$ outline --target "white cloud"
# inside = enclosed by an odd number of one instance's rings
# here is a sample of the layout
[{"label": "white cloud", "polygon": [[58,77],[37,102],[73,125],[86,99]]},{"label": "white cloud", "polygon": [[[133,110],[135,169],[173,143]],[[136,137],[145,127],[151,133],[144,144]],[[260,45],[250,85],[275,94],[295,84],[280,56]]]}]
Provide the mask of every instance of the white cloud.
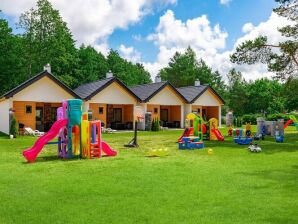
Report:
[{"label": "white cloud", "polygon": [[249,22],[249,23],[244,24],[244,26],[242,28],[243,33],[247,33],[250,32],[255,28],[253,24]]},{"label": "white cloud", "polygon": [[235,45],[238,45],[243,42],[247,40],[255,39],[257,37],[261,35],[269,37],[268,38],[268,42],[273,43],[277,43],[281,41],[285,40],[285,37],[281,36],[280,32],[278,32],[278,28],[285,26],[291,23],[290,22],[290,21],[283,17],[281,17],[274,13],[272,13],[267,21],[263,22],[262,22],[256,26],[255,26],[251,23],[247,23],[243,25],[242,31],[246,33],[245,35],[241,37],[236,41]]},{"label": "white cloud", "polygon": [[139,52],[132,47],[127,47],[123,44],[121,44],[119,48],[120,54],[126,59],[134,63],[139,62],[141,60],[141,56],[140,52]]},{"label": "white cloud", "polygon": [[241,71],[246,79],[256,79],[262,77],[270,77],[274,74],[269,72],[268,73],[266,65],[261,64],[249,65],[238,65],[230,63],[230,55],[236,47],[236,46],[246,40],[253,39],[260,35],[264,35],[268,36],[268,41],[272,43],[277,43],[285,39],[283,38],[277,30],[277,28],[290,23],[285,19],[280,17],[273,13],[268,20],[259,24],[254,26],[252,23],[245,23],[242,29],[244,35],[236,40],[232,50],[226,50],[226,40],[229,35],[218,26],[220,25],[211,26],[208,18],[204,15],[196,18],[187,20],[185,23],[176,19],[172,11],[167,11],[161,18],[155,32],[147,37],[148,41],[153,41],[159,48],[157,59],[154,63],[144,63],[145,67],[149,70],[153,77],[155,76],[161,68],[167,65],[170,59],[176,51],[183,52],[189,45],[196,53],[198,58],[202,58],[209,66],[218,71],[225,76],[231,68],[235,67],[237,70]]},{"label": "white cloud", "polygon": [[142,36],[139,34],[135,35],[132,35],[132,38],[136,41],[142,41],[143,37],[142,39]]},{"label": "white cloud", "polygon": [[217,53],[219,49],[225,49],[226,39],[228,36],[227,32],[221,30],[220,26],[218,24],[212,27],[206,15],[201,16],[193,19],[190,19],[185,22],[176,19],[172,11],[168,10],[160,19],[160,21],[154,33],[149,35],[147,39],[154,42],[159,49],[156,63],[145,63],[145,66],[154,76],[159,69],[167,65],[170,59],[176,51],[180,52],[184,52],[187,47],[191,46],[199,58],[204,58],[208,63],[213,65],[213,58],[218,57]]},{"label": "white cloud", "polygon": [[[154,42],[159,50],[156,61],[151,63],[147,62],[143,62],[145,66],[153,76],[163,67],[167,65],[170,59],[176,51],[183,52],[189,45],[193,48],[199,58],[203,58],[207,64],[224,75],[233,67],[241,71],[246,79],[255,79],[261,77],[267,77],[273,75],[267,71],[266,66],[261,64],[251,65],[235,65],[230,62],[229,57],[233,49],[229,50],[226,49],[226,41],[228,37],[228,33],[217,25],[212,26],[206,15],[191,19],[184,22],[175,18],[174,12],[168,10],[160,19],[159,23],[155,30],[155,32],[148,36],[146,40]],[[131,25],[137,23],[154,9],[163,7],[169,4],[176,4],[177,0],[136,0],[132,1],[114,0],[74,0],[70,2],[65,0],[50,0],[54,7],[60,11],[62,17],[66,21],[78,44],[85,43],[93,46],[105,54],[109,51],[108,37],[113,33],[115,29],[126,29]],[[284,39],[277,30],[277,27],[282,27],[290,22],[285,19],[277,16],[276,14],[272,13],[268,20],[258,24],[247,23],[242,26],[243,36],[235,41],[234,50],[237,45],[246,40],[253,39],[260,35],[267,35],[270,43],[278,43]],[[14,17],[16,21],[19,16],[23,12],[35,6],[37,0],[0,0],[0,8],[5,14]],[[128,60],[135,62],[141,62],[141,53],[132,47],[122,44],[119,48],[120,53]],[[144,38],[136,34],[133,38],[137,41]],[[231,0],[220,0],[221,4],[228,4]]]},{"label": "white cloud", "polygon": [[[137,0],[133,1],[113,0],[72,0],[71,3],[66,0],[50,0],[54,7],[60,11],[61,15],[68,25],[79,45],[82,43],[94,45],[98,44],[99,46],[106,45],[108,36],[112,34],[115,29],[125,29],[130,25],[139,22],[142,17],[151,12],[154,7],[162,7],[169,4],[175,4],[177,0]],[[36,0],[0,0],[0,9],[6,14],[17,18],[23,12],[36,5]]]},{"label": "white cloud", "polygon": [[228,5],[232,0],[220,0],[220,4],[224,5]]}]

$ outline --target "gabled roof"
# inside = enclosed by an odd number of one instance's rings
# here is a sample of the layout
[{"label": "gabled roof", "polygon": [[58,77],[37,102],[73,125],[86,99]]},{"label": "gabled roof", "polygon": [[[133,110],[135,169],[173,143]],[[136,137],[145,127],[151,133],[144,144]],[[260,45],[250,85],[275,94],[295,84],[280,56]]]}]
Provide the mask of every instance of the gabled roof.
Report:
[{"label": "gabled roof", "polygon": [[108,78],[85,84],[84,84],[80,86],[74,90],[75,93],[80,96],[80,98],[85,100],[89,100],[94,96],[107,87],[114,82],[118,83],[121,87],[122,87],[130,94],[139,101],[141,101],[141,99],[133,92],[122,82],[117,78],[115,77],[110,77],[112,78]]},{"label": "gabled roof", "polygon": [[201,85],[199,86],[189,86],[177,88],[177,92],[178,91],[186,98],[189,103],[193,103],[205,92],[209,89],[210,90],[221,100],[224,105],[225,102],[221,97],[211,86],[207,85]]},{"label": "gabled roof", "polygon": [[5,98],[9,98],[13,96],[24,89],[32,84],[37,81],[44,77],[48,77],[49,78],[57,84],[67,92],[73,96],[77,98],[79,98],[79,96],[73,91],[53,75],[47,71],[45,70],[40,73],[34,76],[6,93],[1,97],[0,98],[5,97]]},{"label": "gabled roof", "polygon": [[183,95],[179,92],[177,90],[171,83],[167,81],[163,81],[163,82],[152,83],[148,84],[138,85],[130,88],[143,102],[147,102],[163,89],[167,86],[168,86],[181,97],[184,101],[187,101]]}]

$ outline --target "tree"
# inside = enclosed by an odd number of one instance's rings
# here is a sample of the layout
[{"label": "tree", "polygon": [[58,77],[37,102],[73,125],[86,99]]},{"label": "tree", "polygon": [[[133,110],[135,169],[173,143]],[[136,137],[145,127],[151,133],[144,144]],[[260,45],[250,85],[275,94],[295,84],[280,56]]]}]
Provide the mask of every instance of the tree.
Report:
[{"label": "tree", "polygon": [[195,80],[199,79],[202,84],[208,84],[211,86],[221,94],[223,94],[225,90],[225,86],[221,76],[218,71],[213,72],[211,68],[201,59],[197,61],[195,52],[189,47],[188,47],[185,53],[182,54],[178,52],[174,54],[173,58],[171,58],[169,63],[167,67],[163,68],[160,73],[162,80],[166,80],[170,81],[173,85],[177,87],[190,86],[194,85]]},{"label": "tree", "polygon": [[27,66],[29,76],[40,72],[45,64],[50,63],[52,67],[52,72],[68,85],[73,87],[75,80],[75,68],[77,57],[77,52],[75,46],[75,42],[72,38],[72,35],[69,30],[66,23],[62,19],[58,10],[53,9],[51,3],[47,0],[37,0],[37,8],[33,9],[33,8],[21,15],[19,23],[19,27],[24,30],[23,36],[24,40],[24,57],[27,62]]},{"label": "tree", "polygon": [[228,80],[227,93],[227,102],[226,102],[230,110],[232,110],[236,115],[240,116],[246,113],[247,109],[248,97],[247,87],[247,83],[243,77],[242,76],[241,72],[239,72],[234,69],[232,69],[227,75]]},{"label": "tree", "polygon": [[196,59],[196,55],[194,51],[193,51],[189,46],[184,54],[182,54],[178,52],[177,51],[171,59],[167,67],[163,68],[160,72],[160,77],[161,75],[162,80],[166,80],[171,82],[173,85],[177,87],[193,85],[198,75],[198,63]]},{"label": "tree", "polygon": [[128,86],[134,86],[134,85],[150,83],[151,82],[150,75],[144,68],[142,64],[134,64],[120,57],[119,53],[115,50],[111,50],[108,55],[107,57],[107,61],[110,69],[116,77],[117,77]]},{"label": "tree", "polygon": [[261,63],[267,64],[268,70],[276,73],[278,78],[284,79],[290,76],[297,76],[298,74],[298,25],[297,21],[298,17],[298,0],[275,0],[279,3],[279,7],[275,8],[274,12],[281,16],[286,18],[292,22],[292,24],[278,29],[278,30],[286,39],[285,41],[278,43],[269,43],[267,36],[260,36],[253,40],[249,40],[244,42],[237,47],[235,52],[230,56],[231,61],[238,64],[252,64],[260,62]]},{"label": "tree", "polygon": [[109,71],[109,66],[106,59],[102,53],[96,51],[93,47],[89,46],[86,47],[83,45],[79,48],[78,53],[78,63],[77,67],[78,67],[76,76],[77,80],[76,81],[77,85],[94,81],[105,78],[106,73]]},{"label": "tree", "polygon": [[298,79],[296,78],[292,78],[290,77],[286,82],[283,87],[283,92],[285,100],[285,107],[289,113],[290,112],[296,110],[297,112],[298,108]]},{"label": "tree", "polygon": [[247,87],[248,96],[249,98],[247,108],[247,113],[263,113],[261,114],[269,113],[267,114],[278,113],[283,112],[285,109],[285,100],[282,94],[282,90],[283,90],[282,84],[274,80],[270,80],[265,78],[262,78],[248,84]]},{"label": "tree", "polygon": [[11,29],[8,24],[6,20],[0,18],[0,69],[0,84],[1,82],[0,96],[17,85],[20,82],[24,80],[24,76],[25,72],[22,68],[24,62],[22,59],[22,39],[18,36],[13,34]]}]

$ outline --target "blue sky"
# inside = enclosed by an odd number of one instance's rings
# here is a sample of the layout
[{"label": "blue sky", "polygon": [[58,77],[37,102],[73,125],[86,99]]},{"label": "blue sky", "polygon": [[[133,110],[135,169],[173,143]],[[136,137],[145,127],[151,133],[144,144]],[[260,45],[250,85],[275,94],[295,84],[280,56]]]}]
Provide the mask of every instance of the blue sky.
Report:
[{"label": "blue sky", "polygon": [[[258,24],[263,21],[267,20],[271,14],[272,10],[276,5],[274,1],[268,0],[235,0],[226,5],[220,4],[219,0],[204,0],[200,1],[196,0],[183,0],[174,5],[171,5],[165,8],[145,17],[138,23],[129,27],[130,28],[124,30],[120,29],[116,30],[109,38],[110,46],[116,50],[124,41],[127,45],[132,46],[142,53],[142,60],[153,62],[156,58],[158,50],[153,43],[144,40],[150,33],[154,32],[155,27],[158,25],[160,16],[162,16],[167,9],[171,10],[175,13],[175,17],[183,21],[197,17],[206,14],[212,25],[219,24],[222,29],[228,32],[229,35],[227,39],[227,49],[231,49],[237,39],[243,35],[242,28],[244,24],[250,22],[254,24]],[[136,41],[132,36],[141,36],[143,41]]]},{"label": "blue sky", "polygon": [[[207,64],[215,70],[219,70],[223,77],[231,68],[235,67],[243,73],[245,77],[254,79],[263,76],[271,76],[263,65],[246,66],[248,65],[239,66],[230,63],[229,56],[235,46],[245,40],[253,38],[259,35],[268,35],[270,41],[278,41],[282,39],[277,31],[278,25],[288,23],[271,13],[276,4],[274,0],[153,0],[135,0],[131,1],[115,0],[72,0],[71,6],[68,0],[49,0],[55,8],[59,10],[62,17],[67,23],[76,40],[78,46],[83,43],[91,45],[106,55],[111,47],[119,52],[122,56],[133,62],[142,62],[153,78],[162,67],[166,66],[170,58],[176,51],[183,52],[187,46],[191,46],[197,53],[197,57],[206,60]],[[36,5],[36,0],[0,0],[1,16],[9,20],[9,24],[13,27],[21,13]]]}]

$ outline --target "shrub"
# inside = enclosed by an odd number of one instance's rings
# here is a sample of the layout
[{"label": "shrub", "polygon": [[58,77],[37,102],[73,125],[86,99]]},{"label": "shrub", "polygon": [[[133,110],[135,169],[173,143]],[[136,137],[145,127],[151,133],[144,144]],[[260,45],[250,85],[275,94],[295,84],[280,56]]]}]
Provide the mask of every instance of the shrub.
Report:
[{"label": "shrub", "polygon": [[278,114],[271,114],[267,115],[267,116],[266,120],[271,121],[277,121],[279,119],[284,119],[285,121],[289,120],[289,115],[280,113],[276,113]]},{"label": "shrub", "polygon": [[12,115],[12,119],[10,123],[10,135],[13,135],[14,137],[15,139],[18,134],[18,124],[14,115],[13,117]]},{"label": "shrub", "polygon": [[154,131],[159,131],[160,127],[159,121],[156,117],[154,120],[153,118],[151,130]]},{"label": "shrub", "polygon": [[260,114],[245,114],[244,116],[243,114],[242,121],[244,124],[247,123],[251,123],[252,125],[256,125],[257,123],[257,119],[258,117],[262,117],[262,115]]}]

